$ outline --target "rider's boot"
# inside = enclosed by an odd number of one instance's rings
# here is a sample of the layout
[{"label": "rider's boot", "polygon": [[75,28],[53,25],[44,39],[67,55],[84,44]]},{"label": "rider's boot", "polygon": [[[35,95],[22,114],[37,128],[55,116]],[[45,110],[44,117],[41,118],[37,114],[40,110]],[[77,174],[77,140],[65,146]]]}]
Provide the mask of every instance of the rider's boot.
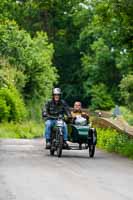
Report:
[{"label": "rider's boot", "polygon": [[46,139],[46,149],[50,149],[51,145],[50,140]]}]

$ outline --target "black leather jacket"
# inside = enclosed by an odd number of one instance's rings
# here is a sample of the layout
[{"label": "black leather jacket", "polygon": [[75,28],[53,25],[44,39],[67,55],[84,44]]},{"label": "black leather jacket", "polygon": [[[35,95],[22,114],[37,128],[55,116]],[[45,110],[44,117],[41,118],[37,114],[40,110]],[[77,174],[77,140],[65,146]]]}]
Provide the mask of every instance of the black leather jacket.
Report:
[{"label": "black leather jacket", "polygon": [[52,118],[53,115],[53,117],[57,117],[61,114],[63,115],[65,114],[69,117],[71,117],[71,113],[69,107],[65,101],[63,100],[61,100],[57,103],[56,104],[54,100],[51,100],[47,102],[44,107],[42,112],[42,116],[48,119]]}]

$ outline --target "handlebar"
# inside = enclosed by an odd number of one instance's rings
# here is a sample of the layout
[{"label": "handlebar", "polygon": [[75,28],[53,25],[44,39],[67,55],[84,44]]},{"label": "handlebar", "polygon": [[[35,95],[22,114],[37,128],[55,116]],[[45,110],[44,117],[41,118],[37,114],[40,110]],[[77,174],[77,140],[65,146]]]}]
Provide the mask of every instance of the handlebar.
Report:
[{"label": "handlebar", "polygon": [[46,118],[55,119],[55,120],[62,119],[64,120],[64,116],[63,115],[55,116],[47,115]]}]

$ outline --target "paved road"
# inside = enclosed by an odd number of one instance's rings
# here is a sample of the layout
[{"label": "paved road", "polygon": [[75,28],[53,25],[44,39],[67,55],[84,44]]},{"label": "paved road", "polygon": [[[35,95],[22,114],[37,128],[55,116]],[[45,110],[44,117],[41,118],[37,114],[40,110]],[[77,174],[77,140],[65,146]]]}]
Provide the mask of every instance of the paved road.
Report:
[{"label": "paved road", "polygon": [[133,200],[133,161],[121,157],[114,154],[110,154],[97,150],[95,158],[93,159],[88,158],[88,151],[65,151],[62,158],[52,157],[49,156],[49,152],[43,149],[43,143],[42,138],[38,140],[0,140],[0,200],[80,200],[84,199],[97,200]]}]

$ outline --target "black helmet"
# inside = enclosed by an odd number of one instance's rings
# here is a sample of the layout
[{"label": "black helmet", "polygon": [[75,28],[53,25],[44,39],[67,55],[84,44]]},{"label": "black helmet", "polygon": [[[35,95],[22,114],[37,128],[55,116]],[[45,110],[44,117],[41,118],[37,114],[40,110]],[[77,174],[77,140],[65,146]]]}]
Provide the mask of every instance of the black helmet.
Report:
[{"label": "black helmet", "polygon": [[53,91],[53,93],[51,94],[56,95],[61,95],[61,89],[59,88],[54,88]]}]

